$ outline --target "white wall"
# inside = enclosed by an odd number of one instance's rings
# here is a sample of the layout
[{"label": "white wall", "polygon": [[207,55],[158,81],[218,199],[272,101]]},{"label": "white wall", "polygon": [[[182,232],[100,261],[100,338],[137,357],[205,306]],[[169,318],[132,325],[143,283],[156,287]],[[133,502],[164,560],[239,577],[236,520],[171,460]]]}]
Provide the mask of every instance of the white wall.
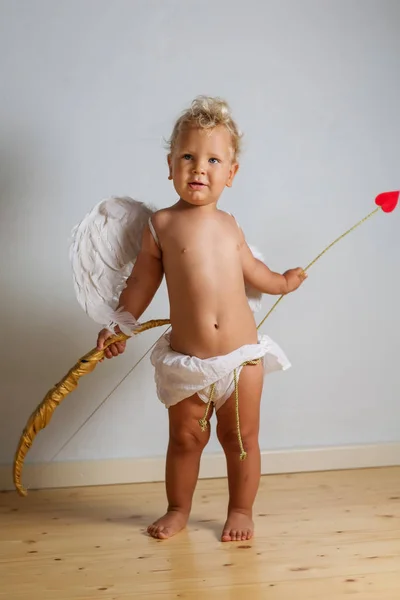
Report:
[{"label": "white wall", "polygon": [[[242,166],[233,188],[225,193],[221,206],[237,214],[250,242],[261,248],[271,268],[282,269],[305,264],[334,238],[374,208],[375,194],[399,187],[400,3],[395,0],[256,1],[102,0],[4,0],[0,2],[0,229],[1,356],[0,463],[11,463],[18,438],[29,415],[49,389],[95,342],[97,328],[75,302],[68,258],[68,236],[73,225],[100,199],[111,194],[129,194],[162,207],[176,199],[167,175],[163,143],[180,111],[199,93],[226,96],[246,136]],[[289,372],[271,375],[265,382],[260,443],[264,450],[400,441],[399,309],[400,210],[390,215],[378,215],[335,248],[314,267],[304,288],[284,301],[263,328],[285,349],[294,366]],[[124,357],[105,363],[84,380],[55,413],[51,425],[38,436],[27,459],[34,461],[91,459],[163,455],[167,441],[167,413],[156,398],[152,369],[147,359],[130,375],[64,449],[57,452],[118,383],[161,332],[154,331],[132,341]],[[146,318],[169,316],[164,288],[146,314]],[[219,450],[215,438],[207,451]],[[273,302],[265,298],[263,315]]]}]

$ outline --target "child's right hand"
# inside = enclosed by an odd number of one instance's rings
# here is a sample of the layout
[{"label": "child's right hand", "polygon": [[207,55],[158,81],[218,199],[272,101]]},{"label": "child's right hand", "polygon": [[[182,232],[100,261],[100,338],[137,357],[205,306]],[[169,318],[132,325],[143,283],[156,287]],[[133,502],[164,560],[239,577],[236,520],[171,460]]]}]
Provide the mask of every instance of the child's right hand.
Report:
[{"label": "child's right hand", "polygon": [[[112,344],[106,348],[105,353],[105,358],[109,359],[123,353],[125,350],[126,345],[126,341],[120,341]],[[114,335],[109,329],[105,328],[99,332],[97,340],[97,349],[103,349],[105,341]],[[119,328],[116,328],[116,333],[120,333]],[[105,359],[101,359],[100,362],[101,362]]]}]

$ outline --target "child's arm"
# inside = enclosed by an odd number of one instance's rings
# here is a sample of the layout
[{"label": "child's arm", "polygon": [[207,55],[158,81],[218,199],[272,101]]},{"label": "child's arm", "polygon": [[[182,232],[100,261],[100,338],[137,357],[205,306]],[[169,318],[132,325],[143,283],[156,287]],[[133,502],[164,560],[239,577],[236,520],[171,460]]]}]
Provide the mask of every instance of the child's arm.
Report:
[{"label": "child's arm", "polygon": [[131,273],[126,282],[126,286],[120,295],[118,308],[122,307],[124,311],[126,311],[133,315],[137,321],[149,305],[156,293],[163,279],[163,269],[161,252],[155,243],[147,225],[146,227],[143,236],[141,249]]},{"label": "child's arm", "polygon": [[265,294],[278,295],[286,294],[292,292],[298,288],[303,282],[307,278],[307,274],[300,268],[291,269],[282,274],[271,271],[263,262],[255,258],[246,242],[242,231],[240,229],[240,247],[242,265],[244,278],[247,284]]},{"label": "child's arm", "polygon": [[[143,235],[141,248],[131,273],[126,282],[126,286],[120,295],[118,307],[131,314],[137,321],[150,304],[160,285],[164,275],[161,252],[155,243],[148,226],[146,226]],[[125,350],[125,342],[110,345],[105,352],[105,356],[109,358],[116,356]],[[104,329],[99,332],[97,342],[97,346],[100,350],[106,340],[114,334],[108,330]]]}]

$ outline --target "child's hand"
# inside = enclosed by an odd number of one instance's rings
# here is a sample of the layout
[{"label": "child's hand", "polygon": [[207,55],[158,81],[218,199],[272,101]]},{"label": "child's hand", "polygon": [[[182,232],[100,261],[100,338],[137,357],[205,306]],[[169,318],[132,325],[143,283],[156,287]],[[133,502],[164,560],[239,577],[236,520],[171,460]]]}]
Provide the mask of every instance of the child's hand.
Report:
[{"label": "child's hand", "polygon": [[283,274],[287,282],[287,288],[288,286],[287,293],[295,291],[304,281],[308,276],[302,268],[294,268],[296,269],[291,269],[287,271]]},{"label": "child's hand", "polygon": [[[123,353],[125,350],[126,345],[126,341],[120,341],[112,344],[106,348],[105,353],[105,358],[109,359]],[[105,341],[115,334],[106,328],[100,331],[98,335],[97,342],[97,348],[102,350]],[[120,333],[119,328],[116,328],[116,333]],[[101,359],[100,362],[101,362],[105,359]]]}]

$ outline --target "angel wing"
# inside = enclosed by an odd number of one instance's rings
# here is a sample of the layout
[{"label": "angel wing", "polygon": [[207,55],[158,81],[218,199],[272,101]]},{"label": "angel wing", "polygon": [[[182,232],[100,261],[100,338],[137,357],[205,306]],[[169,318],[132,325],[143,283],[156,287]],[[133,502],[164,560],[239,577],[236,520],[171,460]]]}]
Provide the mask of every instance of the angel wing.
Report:
[{"label": "angel wing", "polygon": [[[250,307],[253,312],[257,312],[261,309],[262,303],[262,293],[258,290],[246,284],[245,289],[248,300]],[[255,258],[261,261],[264,261],[264,257],[258,250],[258,249],[251,245],[249,245],[250,250]]]},{"label": "angel wing", "polygon": [[144,227],[154,212],[153,208],[128,196],[122,197],[113,196],[98,203],[72,230],[69,254],[72,267],[74,288],[79,303],[85,311],[94,321],[112,330],[117,323],[123,332],[130,335],[136,323],[132,315],[121,310],[116,310],[120,294],[124,288],[140,250]]}]

